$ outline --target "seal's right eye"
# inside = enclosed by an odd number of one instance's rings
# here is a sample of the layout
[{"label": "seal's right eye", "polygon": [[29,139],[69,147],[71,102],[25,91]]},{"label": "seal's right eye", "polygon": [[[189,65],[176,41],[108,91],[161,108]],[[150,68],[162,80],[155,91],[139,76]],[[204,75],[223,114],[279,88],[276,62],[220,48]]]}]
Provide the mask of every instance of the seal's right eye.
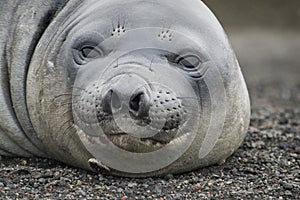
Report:
[{"label": "seal's right eye", "polygon": [[104,54],[100,46],[101,42],[103,42],[103,37],[97,33],[93,32],[92,33],[86,34],[76,39],[75,40],[73,46],[73,57],[75,62],[79,65],[83,65],[94,59],[101,58]]},{"label": "seal's right eye", "polygon": [[103,53],[101,49],[97,47],[95,47],[91,45],[84,45],[84,46],[78,49],[74,49],[73,52],[74,59],[77,64],[80,65],[86,64],[88,62],[94,59],[99,58],[103,56]]},{"label": "seal's right eye", "polygon": [[94,58],[96,55],[96,53],[94,52],[92,47],[85,47],[80,50],[81,56],[81,57],[86,58]]},{"label": "seal's right eye", "polygon": [[102,51],[98,48],[90,46],[86,46],[82,48],[79,53],[80,53],[80,57],[83,59],[94,59],[102,56]]}]

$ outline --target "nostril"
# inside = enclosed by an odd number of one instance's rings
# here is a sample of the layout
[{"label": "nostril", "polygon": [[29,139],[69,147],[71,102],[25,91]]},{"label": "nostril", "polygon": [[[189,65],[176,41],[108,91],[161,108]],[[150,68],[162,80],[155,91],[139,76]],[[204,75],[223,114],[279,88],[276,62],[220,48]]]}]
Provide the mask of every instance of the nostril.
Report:
[{"label": "nostril", "polygon": [[120,109],[121,107],[121,101],[118,95],[111,90],[112,97],[111,100],[111,106],[115,109]]},{"label": "nostril", "polygon": [[105,95],[103,98],[103,103],[102,101],[103,105],[103,110],[104,112],[112,114],[112,108],[116,109],[120,109],[121,105],[121,102],[119,97],[115,92],[114,94],[113,90],[109,90]]},{"label": "nostril", "polygon": [[111,90],[109,90],[104,96],[102,100],[102,104],[103,110],[104,112],[109,113],[111,114],[112,112],[111,107],[112,95],[113,91]]},{"label": "nostril", "polygon": [[131,100],[130,98],[130,103],[129,105],[131,110],[137,112],[139,112],[140,108],[140,105],[141,107],[143,103],[143,99],[144,93],[142,92],[140,92],[132,96]]},{"label": "nostril", "polygon": [[149,102],[149,98],[145,92],[143,91],[139,91],[141,92],[138,92],[131,97],[129,104],[130,112],[135,116],[140,118],[145,117],[147,117],[149,113],[150,104]]}]

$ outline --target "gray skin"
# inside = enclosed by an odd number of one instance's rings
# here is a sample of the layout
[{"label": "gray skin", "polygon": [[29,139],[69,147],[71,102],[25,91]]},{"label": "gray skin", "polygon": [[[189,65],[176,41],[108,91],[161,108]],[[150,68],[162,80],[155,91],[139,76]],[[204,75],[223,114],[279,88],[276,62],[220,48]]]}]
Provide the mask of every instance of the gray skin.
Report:
[{"label": "gray skin", "polygon": [[[114,0],[51,0],[47,1],[19,0],[6,0],[0,2],[0,147],[0,155],[9,156],[36,156],[52,158],[77,167],[92,170],[102,169],[112,174],[131,177],[158,176],[170,173],[180,173],[222,162],[236,150],[243,140],[249,124],[250,114],[250,106],[247,88],[234,53],[220,24],[206,6],[200,0],[130,0],[126,1]],[[170,164],[154,171],[136,173],[112,168],[104,158],[90,159],[99,155],[101,139],[98,138],[97,128],[101,128],[107,141],[128,152],[147,153],[159,150],[170,144],[170,152],[179,151],[186,141],[191,141],[190,145]],[[134,130],[129,121],[122,118],[118,121],[113,118],[123,111],[128,113],[134,123],[157,130],[157,134],[141,139],[123,130]],[[156,119],[157,123],[153,122],[151,116]],[[128,101],[128,106],[121,104]],[[163,126],[158,122],[164,120]]]}]

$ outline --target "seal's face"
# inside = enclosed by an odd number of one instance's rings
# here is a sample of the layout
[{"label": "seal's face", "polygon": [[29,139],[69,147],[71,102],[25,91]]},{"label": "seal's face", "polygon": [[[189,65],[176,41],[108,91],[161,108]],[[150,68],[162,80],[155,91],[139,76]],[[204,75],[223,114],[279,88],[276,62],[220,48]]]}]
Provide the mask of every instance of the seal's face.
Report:
[{"label": "seal's face", "polygon": [[[98,57],[84,64],[77,74],[74,90],[73,107],[74,114],[78,127],[82,130],[91,142],[95,136],[98,139],[102,132],[116,145],[126,150],[136,152],[147,152],[159,149],[172,141],[185,135],[195,127],[187,122],[194,121],[199,117],[200,111],[198,107],[199,101],[199,97],[195,94],[193,86],[196,79],[200,79],[205,72],[202,68],[200,59],[195,55],[191,55],[184,57],[165,51],[158,49],[143,48],[142,43],[137,44],[142,48],[136,49],[131,47],[125,52],[111,52],[106,56],[95,53]],[[133,34],[136,38],[136,31],[132,32],[128,31],[128,34]],[[153,41],[162,42],[157,38],[153,37]],[[75,54],[83,54],[76,50]],[[119,37],[120,42],[125,38]],[[112,47],[109,41],[108,47]],[[117,40],[117,37],[111,40]],[[125,43],[127,47],[129,43]]]}]

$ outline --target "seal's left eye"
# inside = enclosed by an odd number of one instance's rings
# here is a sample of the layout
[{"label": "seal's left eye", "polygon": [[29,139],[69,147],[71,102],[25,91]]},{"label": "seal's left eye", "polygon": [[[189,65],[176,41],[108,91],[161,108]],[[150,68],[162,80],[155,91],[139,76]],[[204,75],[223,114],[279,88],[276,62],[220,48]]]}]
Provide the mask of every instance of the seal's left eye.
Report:
[{"label": "seal's left eye", "polygon": [[100,56],[101,56],[102,53],[97,49],[89,46],[85,47],[83,47],[80,51],[81,57],[84,59],[91,59],[96,58]]},{"label": "seal's left eye", "polygon": [[192,71],[196,69],[200,66],[201,62],[200,58],[198,56],[194,55],[186,55],[184,56],[180,56],[176,59],[176,63],[184,67],[183,68],[183,69],[188,71]]}]

